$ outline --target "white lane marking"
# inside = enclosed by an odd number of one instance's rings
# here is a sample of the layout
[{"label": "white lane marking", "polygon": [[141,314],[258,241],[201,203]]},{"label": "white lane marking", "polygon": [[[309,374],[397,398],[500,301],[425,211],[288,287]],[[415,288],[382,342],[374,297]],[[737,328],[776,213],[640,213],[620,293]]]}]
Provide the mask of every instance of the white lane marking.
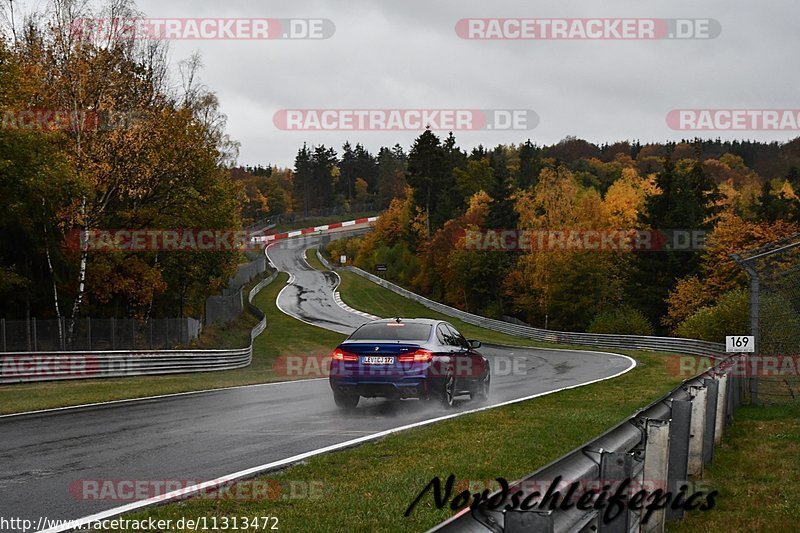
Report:
[{"label": "white lane marking", "polygon": [[382,318],[366,312],[360,311],[351,307],[342,301],[339,291],[333,291],[333,299],[336,304],[345,311],[349,313],[353,314],[372,320],[376,320]]},{"label": "white lane marking", "polygon": [[84,526],[93,522],[110,518],[155,504],[183,498],[208,488],[212,488],[239,479],[290,465],[318,455],[351,447],[404,431],[463,416],[513,404],[615,378],[630,371],[637,366],[636,361],[625,355],[602,352],[587,352],[625,358],[631,363],[628,368],[613,375],[583,383],[564,387],[492,405],[443,416],[406,425],[310,451],[277,461],[243,470],[205,482],[167,493],[163,495],[139,501],[74,520],[68,524],[53,527],[42,531],[42,533],[57,533]]},{"label": "white lane marking", "polygon": [[311,378],[306,379],[287,381],[280,381],[265,383],[224,387],[158,395],[108,401],[53,408],[0,415],[0,419],[6,418],[19,417],[25,415],[33,415],[102,406],[135,402],[143,402],[151,400],[168,398],[173,397],[200,394],[237,389],[291,384],[322,380],[327,378]]},{"label": "white lane marking", "polygon": [[312,248],[307,248],[309,249],[304,250],[302,256],[301,256],[303,260],[306,264],[311,270],[316,270],[315,268],[311,266],[309,262],[308,263],[307,252]]}]

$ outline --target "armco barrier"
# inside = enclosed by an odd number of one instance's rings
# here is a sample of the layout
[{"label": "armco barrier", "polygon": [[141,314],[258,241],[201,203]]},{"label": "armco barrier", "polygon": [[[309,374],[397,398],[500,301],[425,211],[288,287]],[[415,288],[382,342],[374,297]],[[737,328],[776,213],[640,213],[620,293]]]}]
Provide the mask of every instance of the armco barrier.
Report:
[{"label": "armco barrier", "polygon": [[3,353],[0,357],[0,384],[57,380],[131,376],[228,370],[249,366],[252,361],[253,340],[266,329],[266,316],[251,302],[257,293],[276,278],[276,272],[249,290],[248,305],[251,312],[261,320],[251,331],[251,341],[247,348],[212,350],[164,350],[142,351],[96,351],[83,354],[79,352]]},{"label": "armco barrier", "polygon": [[[597,438],[524,478],[510,484],[506,497],[499,491],[490,494],[477,505],[466,507],[453,517],[430,530],[435,532],[500,533],[538,532],[547,533],[578,532],[663,532],[666,520],[683,518],[684,507],[671,505],[679,493],[684,493],[684,500],[700,490],[699,504],[707,503],[706,497],[711,490],[700,483],[704,466],[712,463],[714,450],[746,394],[741,370],[745,359],[739,355],[724,358],[724,345],[689,339],[643,336],[592,334],[551,331],[481,317],[430,300],[355,267],[342,267],[433,310],[485,328],[542,341],[613,348],[654,350],[711,357],[720,360],[715,368],[699,376],[683,382],[679,387]],[[596,509],[594,505],[576,505],[585,494],[591,503],[606,486],[611,487],[606,496],[611,496],[626,480],[629,488],[620,490],[628,496],[617,513],[605,514],[605,506]],[[547,490],[558,491],[560,499],[569,494],[572,505],[551,504],[539,505]],[[627,503],[640,490],[653,499],[636,506]],[[649,510],[646,505],[664,498],[669,491],[671,498],[667,505]],[[328,269],[333,267],[318,250],[318,258]],[[517,492],[517,501],[527,505],[511,505]],[[461,502],[473,502],[472,494]]]},{"label": "armco barrier", "polygon": [[[353,266],[344,266],[339,268],[353,272],[402,296],[418,302],[432,310],[461,320],[467,323],[500,332],[544,342],[563,344],[592,346],[632,350],[650,350],[718,358],[725,354],[725,348],[722,344],[691,339],[665,337],[586,333],[553,331],[496,320],[469,313],[434,301],[407,290],[393,283]],[[332,268],[329,262],[318,251],[318,256],[327,268]]]},{"label": "armco barrier", "polygon": [[[522,490],[521,501],[536,490],[543,494],[552,485],[564,497],[573,483],[577,483],[571,499],[572,507],[561,506],[562,500],[551,509],[549,503],[542,505],[541,496],[529,500],[526,511],[520,506],[504,507],[513,500],[508,498],[500,504],[500,496],[492,503],[491,497],[472,509],[467,508],[431,530],[438,532],[512,533],[521,532],[661,532],[666,520],[683,518],[684,507],[672,505],[680,492],[685,502],[693,493],[702,492],[692,503],[697,506],[708,503],[707,496],[712,489],[700,482],[704,466],[712,462],[715,443],[719,443],[744,395],[744,380],[732,368],[743,363],[741,356],[734,356],[723,361],[711,371],[685,382],[668,394],[594,440],[518,481],[510,484],[509,495]],[[595,489],[595,497],[606,485],[610,485],[609,495],[615,492],[624,480],[629,480],[627,497],[616,516],[605,514],[606,509],[574,505],[583,495]],[[649,497],[660,489],[660,495],[639,505],[627,505],[640,489]],[[652,511],[646,507],[668,492],[672,494],[668,504],[660,509],[654,503]]]}]

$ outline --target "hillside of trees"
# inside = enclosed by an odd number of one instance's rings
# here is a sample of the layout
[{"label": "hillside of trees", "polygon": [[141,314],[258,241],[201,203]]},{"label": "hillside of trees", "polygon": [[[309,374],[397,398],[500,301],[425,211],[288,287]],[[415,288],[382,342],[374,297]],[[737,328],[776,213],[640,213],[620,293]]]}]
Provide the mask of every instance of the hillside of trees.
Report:
[{"label": "hillside of trees", "polygon": [[[746,331],[746,276],[729,255],[800,231],[800,138],[787,143],[701,141],[641,145],[627,142],[599,146],[571,137],[551,146],[539,146],[528,141],[518,145],[461,150],[452,134],[442,139],[428,130],[417,138],[407,155],[407,196],[394,199],[370,235],[329,244],[331,256],[348,255],[359,266],[372,272],[376,263],[389,264],[388,278],[418,292],[461,309],[492,317],[512,316],[539,327],[566,330],[641,334],[664,333],[720,340],[719,316],[735,317],[740,331]],[[508,229],[539,230],[682,229],[705,231],[705,246],[694,250],[651,251],[525,250],[516,252],[479,250],[465,246],[465,230]]]},{"label": "hillside of trees", "polygon": [[[52,2],[36,16],[2,28],[0,45],[0,259],[0,318],[154,317],[201,316],[206,297],[219,291],[245,256],[238,250],[193,252],[90,252],[65,245],[76,232],[97,229],[240,229],[272,216],[330,209],[349,214],[355,205],[387,210],[372,235],[332,244],[332,252],[354,258],[357,265],[371,271],[377,262],[391,265],[387,276],[415,290],[465,310],[494,317],[509,316],[552,329],[675,333],[711,338],[716,316],[736,316],[746,303],[742,290],[747,279],[728,255],[799,231],[800,138],[787,143],[708,140],[646,144],[635,141],[598,145],[572,137],[550,146],[530,142],[462,150],[453,134],[441,136],[425,130],[408,149],[396,144],[373,153],[359,143],[299,147],[292,169],[269,165],[237,166],[238,145],[225,133],[226,119],[213,92],[200,82],[201,60],[196,54],[172,67],[164,42],[110,38],[90,40],[74,38],[70,24],[80,17],[131,18],[141,16],[128,1],[113,0],[96,13],[76,2]],[[619,228],[707,230],[705,250],[646,252],[533,251],[495,252],[470,249],[464,244],[464,230],[509,229],[538,230]]]},{"label": "hillside of trees", "polygon": [[336,149],[322,145],[310,147],[304,144],[298,151],[293,169],[288,169],[261,165],[236,168],[232,170],[234,179],[244,187],[247,199],[241,215],[246,225],[268,217],[294,212],[309,213],[334,208],[346,213],[354,206],[371,206],[371,211],[386,208],[392,200],[405,194],[407,157],[401,146],[381,147],[375,156],[359,144],[344,143],[340,155]]}]

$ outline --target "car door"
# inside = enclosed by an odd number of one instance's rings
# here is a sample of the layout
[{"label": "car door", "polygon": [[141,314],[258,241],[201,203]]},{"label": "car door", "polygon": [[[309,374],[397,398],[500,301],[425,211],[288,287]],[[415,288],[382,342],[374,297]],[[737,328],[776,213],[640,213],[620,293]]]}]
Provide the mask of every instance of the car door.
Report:
[{"label": "car door", "polygon": [[449,371],[454,371],[455,367],[455,356],[459,348],[456,346],[456,342],[451,332],[444,323],[439,323],[436,328],[436,338],[440,345],[437,351],[440,356],[435,363],[434,371],[436,376],[443,379]]},{"label": "car door", "polygon": [[457,380],[461,380],[462,388],[466,389],[470,387],[478,380],[482,378],[486,370],[484,358],[478,353],[470,348],[469,344],[465,337],[454,327],[448,323],[447,325],[454,343],[457,347],[456,358],[455,364]]}]

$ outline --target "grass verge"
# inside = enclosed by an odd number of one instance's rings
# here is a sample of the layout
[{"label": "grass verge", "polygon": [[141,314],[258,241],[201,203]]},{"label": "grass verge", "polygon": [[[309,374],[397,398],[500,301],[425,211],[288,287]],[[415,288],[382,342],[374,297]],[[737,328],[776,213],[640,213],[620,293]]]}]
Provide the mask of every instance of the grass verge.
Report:
[{"label": "grass verge", "polygon": [[800,423],[800,406],[793,404],[767,407],[743,406],[736,413],[735,422],[724,436],[722,445],[715,450],[714,462],[706,471],[704,481],[720,491],[715,508],[709,512],[691,513],[681,522],[668,525],[667,531],[685,533],[728,531],[763,531],[786,532],[797,531],[800,520]]},{"label": "grass verge", "polygon": [[[249,367],[228,371],[168,375],[18,384],[0,386],[0,414],[4,414],[114,400],[285,380],[287,376],[275,372],[274,362],[279,355],[314,354],[326,353],[343,339],[342,335],[309,325],[287,316],[277,309],[275,302],[278,293],[288,279],[287,274],[281,273],[275,281],[263,289],[254,299],[254,304],[263,310],[267,318],[267,329],[255,340],[253,362]],[[239,319],[246,322],[243,339],[241,324],[233,324],[216,332],[212,340],[216,346],[237,342],[234,346],[246,346],[249,341],[249,332],[256,319],[250,317]]]},{"label": "grass verge", "polygon": [[417,302],[401,296],[349,271],[343,270],[337,270],[342,282],[338,289],[344,302],[355,309],[383,317],[402,317],[427,318],[445,320],[452,324],[468,339],[476,339],[485,343],[502,344],[514,346],[554,348],[564,348],[588,350],[599,349],[585,346],[575,346],[542,342],[510,335],[476,326],[432,310]]},{"label": "grass verge", "polygon": [[322,271],[327,270],[317,257],[316,252],[316,248],[310,248],[305,251],[305,256],[307,261],[312,268]]}]

